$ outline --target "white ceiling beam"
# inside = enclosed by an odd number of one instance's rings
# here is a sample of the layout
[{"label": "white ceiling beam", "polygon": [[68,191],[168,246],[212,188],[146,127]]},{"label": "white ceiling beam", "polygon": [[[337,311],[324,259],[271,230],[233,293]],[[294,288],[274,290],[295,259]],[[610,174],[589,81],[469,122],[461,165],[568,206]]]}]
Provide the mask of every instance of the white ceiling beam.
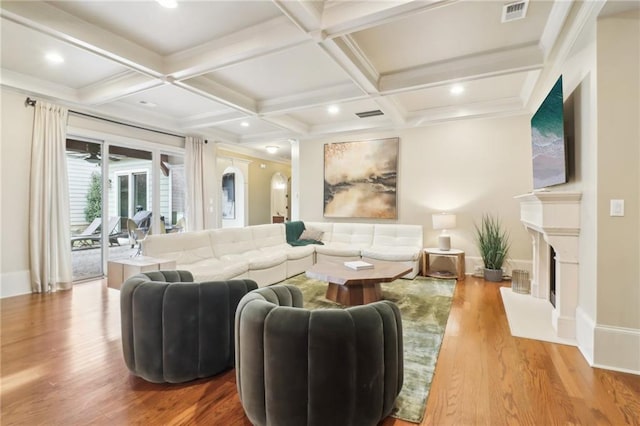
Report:
[{"label": "white ceiling beam", "polygon": [[406,122],[406,112],[402,106],[397,103],[394,99],[388,96],[380,96],[373,99],[380,108],[380,109],[386,116],[390,118],[392,122],[396,125],[404,125]]},{"label": "white ceiling beam", "polygon": [[547,57],[556,43],[574,2],[571,0],[556,0],[553,4],[547,21],[539,42],[540,47],[543,53],[545,58]]},{"label": "white ceiling beam", "polygon": [[38,1],[1,2],[1,15],[5,18],[97,55],[154,77],[162,77],[163,62],[162,57],[120,36],[88,23],[78,18],[44,2]]},{"label": "white ceiling beam", "polygon": [[204,128],[222,124],[246,118],[246,114],[239,111],[234,110],[215,114],[204,114],[180,120],[181,127],[188,129],[193,129]]},{"label": "white ceiling beam", "polygon": [[252,115],[257,115],[257,106],[255,100],[239,92],[235,91],[230,88],[204,76],[200,76],[184,81],[174,82],[174,84],[193,93],[209,98],[236,110]]},{"label": "white ceiling beam", "polygon": [[246,135],[242,136],[241,140],[241,144],[246,146],[251,145],[268,143],[270,144],[278,142],[283,142],[289,140],[296,135],[292,135],[290,131],[282,130],[273,131],[257,134],[250,135]]},{"label": "white ceiling beam", "polygon": [[205,129],[200,129],[200,131],[207,139],[211,139],[217,142],[223,142],[235,145],[241,142],[241,140],[239,136],[221,129],[211,128]]},{"label": "white ceiling beam", "polygon": [[394,127],[388,118],[384,116],[378,116],[362,119],[358,118],[353,120],[336,123],[327,123],[312,125],[309,133],[314,136],[318,136],[323,135],[339,133],[357,132],[371,130],[379,130]]},{"label": "white ceiling beam", "polygon": [[323,3],[316,0],[271,0],[298,28],[307,33],[319,30],[321,26],[322,22]]},{"label": "white ceiling beam", "polygon": [[[219,149],[235,153],[244,154],[256,158],[272,162],[275,162],[287,165],[290,165],[290,158],[287,154],[283,156],[281,151],[275,156],[266,152],[264,149],[264,143],[278,143],[279,141],[272,139],[262,139],[248,142],[244,140],[239,144],[219,143],[217,144]],[[280,141],[282,143],[286,142],[287,146],[289,145],[289,141],[285,138]]]},{"label": "white ceiling beam", "polygon": [[480,102],[470,103],[459,105],[430,108],[422,110],[409,112],[407,119],[407,125],[411,127],[420,126],[430,123],[462,118],[492,116],[497,116],[501,114],[519,114],[524,112],[524,103],[520,97],[510,97]]},{"label": "white ceiling beam", "polygon": [[396,1],[361,1],[333,3],[330,7],[325,6],[323,21],[323,30],[328,38],[333,38],[352,33],[397,20],[453,4],[460,0],[398,0]]},{"label": "white ceiling beam", "polygon": [[263,120],[272,124],[282,129],[287,130],[293,132],[297,134],[307,134],[309,131],[309,127],[307,124],[293,118],[289,116],[283,115],[281,116],[266,116],[262,117]]},{"label": "white ceiling beam", "polygon": [[183,80],[255,58],[281,51],[309,41],[309,36],[301,32],[286,17],[282,16],[260,24],[258,24],[187,50],[170,55],[165,58],[165,64],[166,74],[177,80]]},{"label": "white ceiling beam", "polygon": [[350,82],[334,86],[296,94],[295,95],[271,99],[258,103],[258,110],[261,115],[280,114],[297,110],[320,106],[335,102],[343,102],[367,98],[366,95],[356,86]]},{"label": "white ceiling beam", "polygon": [[595,22],[607,0],[595,0],[591,1],[578,3],[570,11],[567,22],[558,36],[553,46],[547,56],[547,62],[549,65],[543,69],[527,102],[527,107],[529,111],[535,111],[546,94],[561,73],[562,68],[574,47],[578,41],[585,27]]},{"label": "white ceiling beam", "polygon": [[148,76],[132,71],[128,71],[98,83],[84,87],[78,90],[79,97],[82,102],[89,105],[95,105],[113,101],[142,91],[161,86],[165,84],[162,80],[154,78],[149,78]]},{"label": "white ceiling beam", "polygon": [[134,124],[140,124],[144,126],[172,133],[183,133],[177,121],[172,116],[162,113],[150,108],[142,109],[131,104],[121,101],[113,102],[97,106],[88,106],[82,105],[77,107],[78,111],[84,112],[123,122]]},{"label": "white ceiling beam", "polygon": [[443,85],[456,81],[464,81],[468,79],[502,75],[519,72],[541,69],[544,64],[542,52],[536,42],[514,48],[477,54],[445,61],[384,75],[380,78],[380,91],[385,94],[396,93],[409,90]]},{"label": "white ceiling beam", "polygon": [[378,93],[378,88],[379,74],[355,41],[350,37],[346,36],[341,38],[324,40],[319,46],[327,53],[329,57],[345,71],[359,88],[365,93]]},{"label": "white ceiling beam", "polygon": [[75,103],[79,102],[77,90],[33,77],[2,68],[0,71],[0,85],[23,91],[26,93],[36,93],[38,97],[57,99],[61,99],[66,101]]}]

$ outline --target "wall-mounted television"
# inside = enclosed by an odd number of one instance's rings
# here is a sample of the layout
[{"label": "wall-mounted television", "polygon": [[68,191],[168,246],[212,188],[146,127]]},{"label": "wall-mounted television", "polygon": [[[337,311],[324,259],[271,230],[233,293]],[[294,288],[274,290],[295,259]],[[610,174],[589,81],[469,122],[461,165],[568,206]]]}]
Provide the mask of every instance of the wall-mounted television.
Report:
[{"label": "wall-mounted television", "polygon": [[562,76],[559,78],[534,115],[531,120],[533,179],[533,189],[540,189],[555,185],[566,183],[568,179],[568,167],[567,148],[564,130],[563,93]]}]

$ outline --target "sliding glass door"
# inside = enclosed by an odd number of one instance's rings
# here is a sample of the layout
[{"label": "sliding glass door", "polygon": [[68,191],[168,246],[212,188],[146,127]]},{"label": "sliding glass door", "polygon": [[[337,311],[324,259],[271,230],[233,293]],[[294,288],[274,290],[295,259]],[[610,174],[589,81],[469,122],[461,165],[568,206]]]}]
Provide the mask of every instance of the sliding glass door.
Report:
[{"label": "sliding glass door", "polygon": [[152,211],[152,153],[148,151],[110,144],[109,148],[108,178],[110,183],[108,193],[108,205],[107,214],[111,217],[116,217],[120,224],[120,231],[117,237],[110,242],[108,253],[108,260],[114,260],[132,257],[138,253],[141,242],[149,231],[151,225]]},{"label": "sliding glass door", "polygon": [[184,202],[185,184],[183,155],[175,152],[134,148],[135,140],[128,146],[98,141],[85,141],[79,138],[67,140],[67,160],[69,179],[72,259],[74,281],[100,278],[105,275],[107,262],[130,258],[138,254],[145,237],[151,233],[178,232],[184,229]]},{"label": "sliding glass door", "polygon": [[103,276],[103,261],[102,240],[105,228],[109,232],[109,225],[103,220],[102,207],[103,196],[101,159],[103,146],[101,142],[92,142],[73,139],[68,139],[66,143],[66,150],[70,203],[70,242],[72,253],[72,274],[74,282]]},{"label": "sliding glass door", "polygon": [[160,192],[159,196],[160,206],[161,220],[164,225],[165,232],[180,232],[184,230],[185,200],[185,184],[184,157],[181,155],[169,154],[160,154],[159,174]]}]

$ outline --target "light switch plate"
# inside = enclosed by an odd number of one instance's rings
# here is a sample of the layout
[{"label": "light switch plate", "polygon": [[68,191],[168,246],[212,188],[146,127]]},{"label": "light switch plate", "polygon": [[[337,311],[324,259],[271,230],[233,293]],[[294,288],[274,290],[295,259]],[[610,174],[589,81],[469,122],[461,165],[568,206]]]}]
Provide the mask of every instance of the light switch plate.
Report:
[{"label": "light switch plate", "polygon": [[619,217],[624,216],[624,200],[620,199],[611,199],[610,202],[610,216],[615,217]]}]

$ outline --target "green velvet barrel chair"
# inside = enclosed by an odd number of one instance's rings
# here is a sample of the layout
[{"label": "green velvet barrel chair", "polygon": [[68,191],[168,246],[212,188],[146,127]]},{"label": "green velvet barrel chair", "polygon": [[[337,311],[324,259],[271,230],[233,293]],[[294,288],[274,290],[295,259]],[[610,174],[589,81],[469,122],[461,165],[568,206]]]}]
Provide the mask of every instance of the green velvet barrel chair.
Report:
[{"label": "green velvet barrel chair", "polygon": [[154,271],[138,274],[126,280],[121,289],[121,321],[123,353],[126,365],[133,374],[153,383],[179,383],[214,375],[234,366],[234,321],[237,305],[244,295],[258,287],[253,280],[238,280],[196,283],[189,271]]},{"label": "green velvet barrel chair", "polygon": [[311,310],[304,309],[301,292],[297,287],[289,285],[274,285],[254,291],[243,297],[238,306],[235,319],[236,347],[236,374],[239,396],[244,410],[252,424],[286,426],[323,425],[358,426],[375,425],[391,413],[403,383],[403,349],[401,316],[397,306],[387,300],[352,308]]}]

